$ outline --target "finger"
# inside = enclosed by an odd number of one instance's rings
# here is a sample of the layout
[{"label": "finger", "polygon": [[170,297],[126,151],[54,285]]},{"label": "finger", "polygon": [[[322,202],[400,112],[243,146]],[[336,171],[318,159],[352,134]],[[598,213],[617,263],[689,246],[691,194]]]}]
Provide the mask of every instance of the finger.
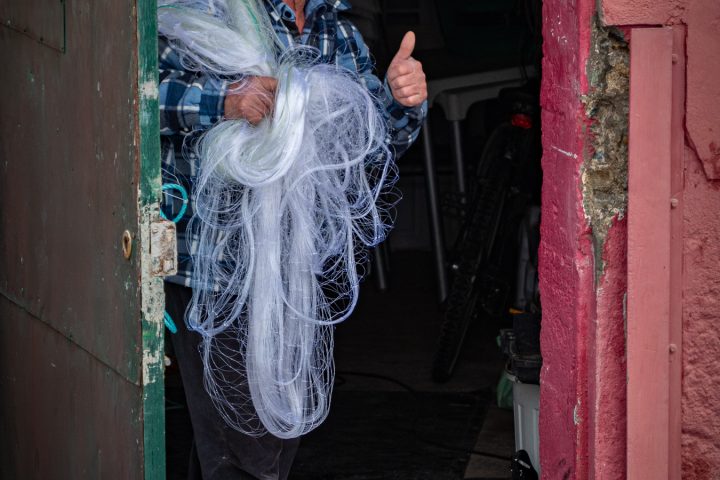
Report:
[{"label": "finger", "polygon": [[410,31],[405,34],[402,40],[398,51],[394,57],[393,62],[397,60],[404,60],[409,59],[412,55],[413,51],[415,47],[416,39],[414,32]]},{"label": "finger", "polygon": [[425,74],[413,74],[405,75],[398,77],[392,81],[389,80],[390,84],[394,89],[398,89],[414,85],[421,85],[425,83]]},{"label": "finger", "polygon": [[415,107],[421,105],[425,99],[424,95],[419,94],[415,95],[402,99],[398,99],[398,102],[407,107]]},{"label": "finger", "polygon": [[393,91],[393,95],[397,98],[407,98],[416,95],[427,95],[427,87],[425,83],[418,82],[406,87],[401,88]]},{"label": "finger", "polygon": [[420,87],[417,85],[412,85],[410,86],[395,90],[394,94],[396,98],[401,99],[405,99],[421,93]]},{"label": "finger", "polygon": [[274,97],[266,92],[257,95],[253,97],[253,102],[257,103],[259,108],[269,111],[273,110],[274,101]]},{"label": "finger", "polygon": [[276,78],[270,77],[259,77],[260,84],[263,89],[267,92],[272,93],[274,97],[276,91],[278,82]]},{"label": "finger", "polygon": [[424,87],[420,87],[413,91],[403,91],[403,95],[397,95],[395,99],[404,100],[408,100],[418,96],[419,96],[422,102],[427,98],[427,89]]},{"label": "finger", "polygon": [[270,117],[269,113],[265,112],[253,111],[252,113],[248,114],[245,118],[249,123],[253,125],[257,125],[261,123],[265,119]]},{"label": "finger", "polygon": [[254,114],[249,114],[244,117],[247,122],[254,126],[255,126],[260,123],[263,117],[262,118],[259,114],[253,113]]},{"label": "finger", "polygon": [[412,102],[409,99],[405,98],[403,99],[396,99],[397,102],[401,105],[405,107],[412,107],[414,106]]},{"label": "finger", "polygon": [[404,60],[391,65],[388,71],[388,80],[391,82],[402,76],[411,75],[416,72],[414,65],[411,61]]},{"label": "finger", "polygon": [[256,112],[263,117],[267,116],[272,110],[272,104],[268,102],[267,104],[265,101],[258,100],[258,101],[254,103],[251,107],[252,111]]},{"label": "finger", "polygon": [[245,120],[252,125],[257,125],[261,121],[263,117],[256,112],[252,112],[254,113],[249,113],[244,116]]},{"label": "finger", "polygon": [[251,104],[243,111],[245,119],[252,124],[256,125],[262,121],[262,119],[266,117],[268,112],[264,105],[260,104]]},{"label": "finger", "polygon": [[421,105],[424,101],[425,100],[425,96],[421,94],[412,97],[408,99],[409,103],[414,107]]}]

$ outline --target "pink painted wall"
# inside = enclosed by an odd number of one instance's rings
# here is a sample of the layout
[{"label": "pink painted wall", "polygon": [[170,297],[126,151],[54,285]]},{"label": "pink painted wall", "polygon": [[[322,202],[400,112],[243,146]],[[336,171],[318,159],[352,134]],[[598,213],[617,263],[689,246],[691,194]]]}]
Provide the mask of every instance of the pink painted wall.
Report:
[{"label": "pink painted wall", "polygon": [[688,142],[702,161],[705,172],[710,179],[720,179],[720,127],[717,127],[717,118],[720,111],[720,91],[715,80],[720,72],[720,3],[716,0],[600,0],[600,11],[606,25],[665,25],[684,24],[688,27],[686,40],[688,61],[687,66],[686,126]]},{"label": "pink painted wall", "polygon": [[611,25],[664,25],[683,24],[687,27],[686,50],[686,63],[685,160],[684,201],[683,306],[682,461],[683,478],[703,480],[717,479],[720,471],[720,210],[720,96],[720,5],[717,0],[661,0],[655,1],[601,0],[601,12],[605,23]]},{"label": "pink painted wall", "polygon": [[687,147],[686,154],[684,224],[685,250],[684,255],[683,356],[682,440],[683,478],[694,480],[717,480],[720,470],[720,182],[708,180],[702,165],[694,151]]},{"label": "pink painted wall", "polygon": [[720,53],[720,2],[716,0],[600,0],[598,8],[594,0],[545,0],[544,5],[544,51],[542,101],[543,112],[544,178],[540,278],[544,312],[542,340],[544,363],[541,381],[541,461],[544,479],[622,479],[626,477],[625,355],[623,298],[626,290],[626,253],[627,233],[625,221],[615,219],[600,253],[605,269],[596,281],[594,255],[590,229],[583,211],[581,171],[584,159],[593,153],[581,97],[588,91],[587,62],[590,44],[592,17],[598,10],[605,25],[630,26],[683,24],[687,26],[686,52],[687,58],[685,185],[683,207],[684,222],[682,452],[683,478],[703,480],[717,479],[720,471],[720,180]]},{"label": "pink painted wall", "polygon": [[625,323],[624,304],[627,287],[627,220],[616,218],[609,231],[603,249],[602,257],[605,267],[597,285],[595,314],[592,319],[588,337],[589,363],[589,380],[588,384],[589,400],[589,465],[588,479],[621,480],[626,479],[626,387]]},{"label": "pink painted wall", "polygon": [[544,55],[542,89],[544,169],[543,206],[541,233],[540,278],[543,312],[542,348],[544,364],[541,381],[541,404],[540,423],[542,475],[544,479],[625,479],[625,375],[623,298],[626,288],[626,221],[614,219],[599,256],[604,264],[602,276],[595,280],[595,255],[592,235],[583,207],[581,170],[585,160],[593,154],[588,120],[581,97],[590,89],[587,75],[592,20],[595,10],[595,0],[545,0],[544,5]]},{"label": "pink painted wall", "polygon": [[580,97],[588,88],[585,67],[589,51],[591,18],[593,11],[593,0],[553,0],[544,2],[543,11],[544,58],[541,101],[543,132],[543,167],[544,175],[540,257],[540,281],[543,306],[543,325],[541,339],[544,366],[541,375],[540,446],[542,478],[555,480],[585,478],[588,469],[587,416],[588,409],[587,386],[587,330],[594,304],[592,242],[583,211],[580,181],[580,171],[586,148],[586,122]]}]

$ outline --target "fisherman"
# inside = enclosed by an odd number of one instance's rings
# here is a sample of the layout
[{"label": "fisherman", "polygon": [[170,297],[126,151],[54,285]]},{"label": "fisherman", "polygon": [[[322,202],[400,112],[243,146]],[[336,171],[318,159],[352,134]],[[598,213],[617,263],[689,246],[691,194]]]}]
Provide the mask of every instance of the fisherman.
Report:
[{"label": "fisherman", "polygon": [[[163,36],[159,36],[160,108],[163,184],[177,184],[189,194],[189,200],[177,195],[166,194],[163,210],[167,217],[177,219],[179,262],[178,275],[168,278],[165,287],[167,313],[177,321],[178,333],[171,336],[184,387],[194,435],[189,472],[191,480],[286,479],[299,443],[298,439],[281,440],[269,434],[252,438],[229,427],[217,411],[203,384],[203,364],[198,351],[201,338],[198,333],[189,331],[182,320],[191,298],[192,255],[196,242],[195,234],[187,227],[192,214],[192,190],[197,171],[197,158],[192,146],[198,135],[223,119],[243,119],[255,126],[273,114],[277,80],[270,77],[249,77],[238,85],[183,68],[178,54]],[[317,48],[322,62],[338,65],[357,73],[363,84],[378,101],[388,125],[391,149],[397,160],[416,139],[427,109],[427,86],[422,64],[412,57],[415,44],[415,33],[407,32],[391,62],[384,83],[373,74],[373,64],[368,48],[356,27],[343,16],[350,7],[346,0],[261,0],[277,36],[285,47],[300,44]],[[209,9],[213,8],[213,0],[206,0]]]}]

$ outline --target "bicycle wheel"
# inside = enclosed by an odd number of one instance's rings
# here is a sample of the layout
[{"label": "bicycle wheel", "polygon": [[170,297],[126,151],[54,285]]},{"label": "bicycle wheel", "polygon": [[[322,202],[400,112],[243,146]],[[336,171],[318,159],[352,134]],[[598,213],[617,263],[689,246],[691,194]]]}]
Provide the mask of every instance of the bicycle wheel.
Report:
[{"label": "bicycle wheel", "polygon": [[432,377],[437,382],[445,382],[452,376],[470,323],[477,313],[479,271],[482,264],[491,253],[504,210],[505,200],[509,191],[508,186],[512,160],[513,128],[509,125],[501,125],[491,136],[483,152],[477,174],[481,177],[470,208],[465,231],[460,243],[458,269],[448,296],[447,309],[443,319],[433,362]]}]

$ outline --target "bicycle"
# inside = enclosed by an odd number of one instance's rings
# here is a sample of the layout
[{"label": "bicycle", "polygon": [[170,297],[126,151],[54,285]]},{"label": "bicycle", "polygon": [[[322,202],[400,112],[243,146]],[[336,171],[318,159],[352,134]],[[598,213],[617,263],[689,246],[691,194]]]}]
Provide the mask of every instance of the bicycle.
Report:
[{"label": "bicycle", "polygon": [[482,313],[496,318],[508,311],[515,271],[511,266],[516,249],[510,248],[515,242],[520,222],[527,205],[539,198],[539,129],[535,120],[537,109],[536,97],[520,89],[506,89],[500,95],[501,99],[509,108],[510,114],[508,120],[499,125],[488,138],[479,161],[467,201],[464,206],[464,225],[456,242],[456,259],[451,265],[454,276],[433,361],[432,376],[436,382],[445,382],[453,375],[470,322]]}]

